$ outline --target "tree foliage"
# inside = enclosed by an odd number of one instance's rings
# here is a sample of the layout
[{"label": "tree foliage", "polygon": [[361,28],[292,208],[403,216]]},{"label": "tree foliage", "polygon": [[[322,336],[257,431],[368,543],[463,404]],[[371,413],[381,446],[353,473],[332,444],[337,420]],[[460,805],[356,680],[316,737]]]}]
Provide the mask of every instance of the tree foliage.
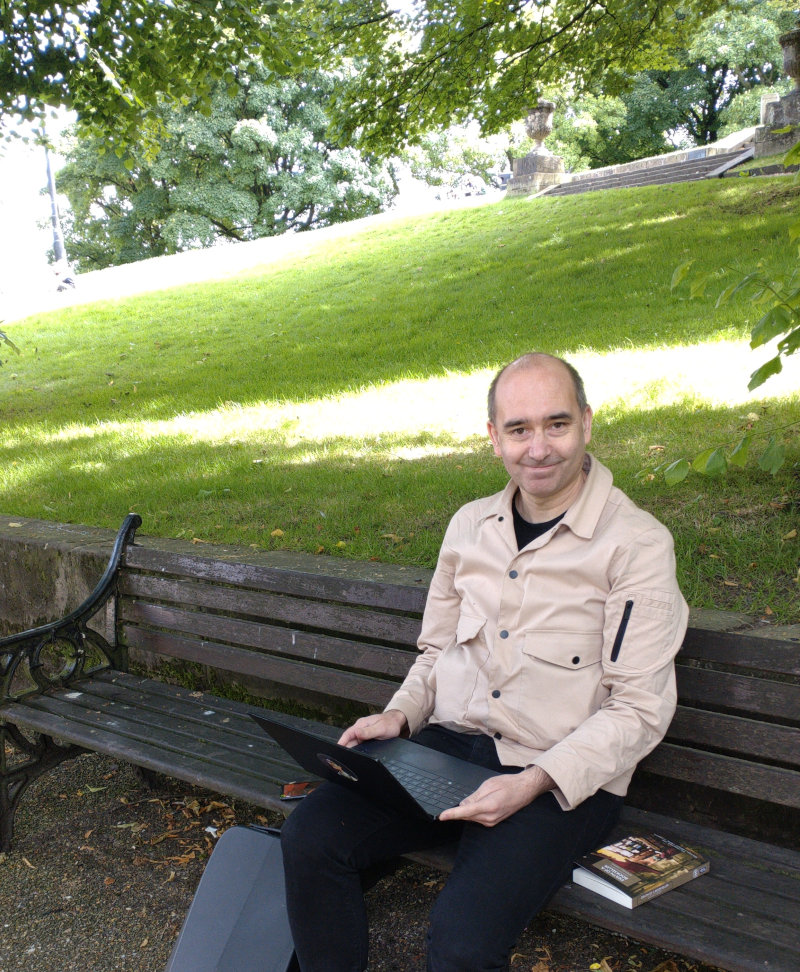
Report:
[{"label": "tree foliage", "polygon": [[[753,350],[773,344],[774,355],[751,373],[748,389],[752,391],[783,370],[784,360],[800,351],[800,219],[790,226],[786,240],[789,267],[784,271],[773,271],[761,263],[751,272],[733,281],[717,296],[716,307],[740,295],[747,295],[761,317],[751,329],[750,345]],[[723,475],[732,467],[743,468],[759,448],[760,437],[749,424],[741,436],[725,446],[709,446],[694,457],[667,461],[643,470],[641,476],[663,475],[668,484],[673,485],[682,481],[692,472],[711,477]],[[694,258],[676,267],[670,287],[673,293],[692,299],[704,296],[717,279],[729,275],[725,268],[715,272],[693,273]],[[769,430],[769,438],[757,456],[757,463],[761,471],[776,475],[786,461],[786,449],[781,429]],[[784,157],[784,166],[800,165],[800,141]]]},{"label": "tree foliage", "polygon": [[660,53],[678,37],[687,37],[691,23],[721,6],[719,0],[694,0],[678,5],[668,0],[609,0],[601,5],[580,0],[561,0],[553,5],[533,0],[496,3],[485,0],[422,0],[410,24],[411,34],[393,32],[393,22],[381,21],[350,36],[349,50],[367,66],[361,84],[338,102],[337,122],[341,132],[387,150],[397,143],[399,133],[413,140],[427,130],[445,127],[453,119],[477,118],[483,132],[490,135],[523,115],[546,87],[568,87],[571,91],[596,90],[601,84],[610,94],[620,90],[636,70],[664,61]]},{"label": "tree foliage", "polygon": [[235,82],[229,67],[251,56],[263,56],[277,70],[285,70],[299,61],[296,49],[291,46],[289,28],[300,0],[171,0],[164,2],[141,0],[0,0],[0,130],[16,116],[31,120],[41,119],[46,105],[75,109],[82,125],[123,145],[146,120],[153,121],[158,98],[209,98],[213,81]]},{"label": "tree foliage", "polygon": [[384,165],[354,149],[339,149],[326,138],[327,118],[324,106],[334,88],[347,83],[341,75],[313,71],[298,78],[275,80],[263,66],[252,64],[235,70],[235,91],[223,79],[212,91],[208,116],[196,110],[195,104],[158,106],[157,115],[164,132],[161,150],[154,158],[142,143],[133,144],[125,160],[106,150],[102,138],[78,139],[57,179],[58,187],[69,199],[71,211],[64,218],[65,237],[72,262],[83,271],[209,245],[221,240],[242,241],[339,222],[380,212],[396,192],[389,172]]},{"label": "tree foliage", "polygon": [[627,87],[617,94],[590,92],[580,96],[557,94],[559,109],[548,147],[563,157],[571,170],[617,164],[673,150],[682,145],[710,143],[726,133],[758,123],[761,92],[782,89],[782,52],[777,38],[791,25],[792,17],[781,4],[768,0],[744,3],[732,0],[728,8],[704,19],[682,47],[676,43],[663,52],[672,65],[638,72],[628,79]]},{"label": "tree foliage", "polygon": [[674,51],[678,67],[671,70],[654,72],[652,76],[668,101],[676,106],[682,117],[682,124],[695,144],[707,144],[717,140],[727,110],[736,97],[759,86],[775,85],[783,74],[782,53],[778,36],[793,25],[794,18],[782,3],[774,3],[769,0],[732,0],[727,9],[705,18],[685,48]]},{"label": "tree foliage", "polygon": [[545,85],[566,83],[578,90],[603,82],[610,91],[638,68],[650,67],[664,45],[687,33],[693,20],[719,7],[722,0],[610,0],[600,4],[580,0],[491,2],[487,0],[418,0],[411,14],[393,8],[392,0],[65,0],[0,0],[0,114],[38,115],[43,104],[74,107],[82,124],[124,142],[145,118],[153,122],[158,98],[209,97],[213,80],[229,80],[231,66],[257,56],[276,72],[351,59],[363,69],[360,87],[337,93],[337,129],[344,143],[364,142],[390,153],[407,138],[473,115],[487,134],[522,116]]}]

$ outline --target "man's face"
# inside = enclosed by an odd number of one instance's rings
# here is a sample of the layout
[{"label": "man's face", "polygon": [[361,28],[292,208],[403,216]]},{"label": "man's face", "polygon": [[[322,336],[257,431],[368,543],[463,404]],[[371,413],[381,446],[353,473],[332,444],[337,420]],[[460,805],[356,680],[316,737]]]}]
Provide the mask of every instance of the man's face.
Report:
[{"label": "man's face", "polygon": [[540,508],[552,510],[557,506],[567,507],[579,492],[583,481],[582,467],[587,445],[590,441],[592,412],[589,406],[581,415],[572,379],[560,362],[544,360],[524,367],[512,368],[503,374],[496,388],[495,419],[488,427],[496,455],[501,458],[509,475],[521,490],[524,509],[531,513]]}]

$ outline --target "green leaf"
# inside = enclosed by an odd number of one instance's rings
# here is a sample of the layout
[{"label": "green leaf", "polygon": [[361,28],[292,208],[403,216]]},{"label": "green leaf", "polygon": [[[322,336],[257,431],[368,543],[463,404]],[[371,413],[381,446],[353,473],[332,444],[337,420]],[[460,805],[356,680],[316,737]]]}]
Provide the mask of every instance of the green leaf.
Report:
[{"label": "green leaf", "polygon": [[692,283],[690,287],[690,298],[693,299],[704,296],[709,282],[712,276],[711,274],[705,274],[696,278]]},{"label": "green leaf", "polygon": [[719,308],[723,304],[727,303],[730,298],[740,285],[736,282],[731,284],[722,291],[715,304],[715,308]]},{"label": "green leaf", "polygon": [[691,466],[692,469],[702,475],[712,477],[724,474],[727,469],[727,462],[721,449],[717,448],[711,448],[701,453],[692,461]]},{"label": "green leaf", "polygon": [[693,259],[683,263],[676,268],[673,273],[670,286],[671,291],[674,291],[686,277],[694,263]]},{"label": "green leaf", "polygon": [[800,163],[800,141],[798,141],[789,151],[783,159],[783,165],[787,166]]},{"label": "green leaf", "polygon": [[749,455],[749,451],[752,440],[751,436],[747,434],[736,444],[728,459],[729,464],[742,468],[746,465]]},{"label": "green leaf", "polygon": [[774,436],[772,436],[765,451],[759,459],[758,464],[763,471],[768,472],[775,476],[785,462],[786,449],[784,444]]},{"label": "green leaf", "polygon": [[762,384],[770,377],[781,372],[782,368],[782,363],[778,354],[762,365],[755,371],[751,375],[747,390],[751,391]]},{"label": "green leaf", "polygon": [[664,478],[667,485],[672,486],[677,484],[684,480],[688,475],[690,470],[690,465],[687,459],[683,458],[668,465],[664,471]]},{"label": "green leaf", "polygon": [[794,317],[791,311],[783,304],[776,304],[768,310],[752,329],[751,334],[750,347],[754,349],[767,343],[790,328]]}]

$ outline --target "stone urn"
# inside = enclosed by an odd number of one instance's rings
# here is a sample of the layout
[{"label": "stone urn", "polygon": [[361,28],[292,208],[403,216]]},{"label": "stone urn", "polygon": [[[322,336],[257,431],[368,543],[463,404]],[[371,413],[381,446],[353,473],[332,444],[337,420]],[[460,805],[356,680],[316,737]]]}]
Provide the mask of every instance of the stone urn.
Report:
[{"label": "stone urn", "polygon": [[796,89],[800,89],[800,25],[798,27],[780,36],[779,40],[783,53],[784,71],[793,81]]},{"label": "stone urn", "polygon": [[527,134],[534,141],[533,154],[550,154],[549,150],[543,145],[544,140],[553,132],[553,117],[556,103],[544,99],[540,99],[537,106],[528,110],[525,125]]}]

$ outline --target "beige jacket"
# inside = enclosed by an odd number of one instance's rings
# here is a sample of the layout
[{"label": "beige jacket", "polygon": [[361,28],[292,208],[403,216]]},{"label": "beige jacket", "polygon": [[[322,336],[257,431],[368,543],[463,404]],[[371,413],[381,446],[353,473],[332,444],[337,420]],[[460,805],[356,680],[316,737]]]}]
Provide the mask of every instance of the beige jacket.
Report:
[{"label": "beige jacket", "polygon": [[520,551],[516,545],[511,504],[517,488],[511,482],[502,493],[469,503],[456,513],[447,530],[427,601],[419,643],[421,654],[387,708],[402,710],[413,733],[429,722],[494,735],[500,759],[506,765],[539,765],[558,784],[555,794],[564,809],[573,808],[600,788],[624,796],[636,764],[662,739],[674,713],[676,697],[673,659],[686,631],[688,609],[677,585],[672,538],[667,529],[613,486],[611,471],[587,455],[588,477],[578,498],[558,525]]}]

